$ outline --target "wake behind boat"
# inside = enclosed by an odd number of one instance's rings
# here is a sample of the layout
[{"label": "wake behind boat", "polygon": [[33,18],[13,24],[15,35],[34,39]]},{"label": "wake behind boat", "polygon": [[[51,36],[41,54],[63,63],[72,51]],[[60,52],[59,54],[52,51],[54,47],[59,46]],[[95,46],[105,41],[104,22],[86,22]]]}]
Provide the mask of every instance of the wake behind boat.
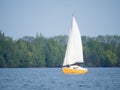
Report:
[{"label": "wake behind boat", "polygon": [[87,68],[85,68],[79,65],[79,63],[84,63],[83,56],[83,51],[81,37],[80,33],[79,28],[76,21],[74,17],[72,19],[72,28],[71,26],[69,37],[66,51],[65,55],[62,69],[63,73],[68,74],[86,74],[88,72]]}]

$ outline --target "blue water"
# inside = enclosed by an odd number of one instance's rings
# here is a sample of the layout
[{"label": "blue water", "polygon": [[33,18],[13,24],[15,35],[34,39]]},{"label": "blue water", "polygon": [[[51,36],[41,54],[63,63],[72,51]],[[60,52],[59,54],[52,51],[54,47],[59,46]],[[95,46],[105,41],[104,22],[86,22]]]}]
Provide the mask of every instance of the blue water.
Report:
[{"label": "blue water", "polygon": [[89,73],[85,75],[66,75],[62,73],[60,68],[1,68],[0,71],[0,90],[120,90],[120,68],[89,68]]}]

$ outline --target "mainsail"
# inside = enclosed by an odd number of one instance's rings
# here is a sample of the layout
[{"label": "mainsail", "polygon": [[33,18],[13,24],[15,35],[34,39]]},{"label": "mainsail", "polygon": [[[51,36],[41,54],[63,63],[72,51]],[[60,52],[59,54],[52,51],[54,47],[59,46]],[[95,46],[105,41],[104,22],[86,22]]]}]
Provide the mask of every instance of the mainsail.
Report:
[{"label": "mainsail", "polygon": [[68,41],[66,52],[64,60],[63,66],[70,65],[76,63],[83,63],[84,62],[83,59],[83,50],[82,46],[81,35],[79,29],[79,28],[76,21],[74,17],[73,16],[72,23],[72,27],[71,27]]}]

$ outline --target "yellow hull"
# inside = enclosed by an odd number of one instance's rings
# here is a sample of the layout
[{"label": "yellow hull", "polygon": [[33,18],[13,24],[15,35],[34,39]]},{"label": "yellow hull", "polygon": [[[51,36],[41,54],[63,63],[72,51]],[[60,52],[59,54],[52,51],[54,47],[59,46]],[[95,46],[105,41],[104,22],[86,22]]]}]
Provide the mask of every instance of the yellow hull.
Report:
[{"label": "yellow hull", "polygon": [[64,68],[63,66],[62,70],[64,74],[87,74],[88,72],[88,70],[75,69],[67,68],[66,67]]}]

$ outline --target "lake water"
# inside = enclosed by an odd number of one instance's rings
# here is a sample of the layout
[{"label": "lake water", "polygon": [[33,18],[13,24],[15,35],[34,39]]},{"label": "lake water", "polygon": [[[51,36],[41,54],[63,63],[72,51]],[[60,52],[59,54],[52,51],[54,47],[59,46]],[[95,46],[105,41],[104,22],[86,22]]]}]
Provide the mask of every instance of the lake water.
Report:
[{"label": "lake water", "polygon": [[89,72],[88,74],[82,75],[66,75],[62,73],[60,68],[1,68],[0,71],[0,90],[120,90],[120,68],[88,68]]}]

